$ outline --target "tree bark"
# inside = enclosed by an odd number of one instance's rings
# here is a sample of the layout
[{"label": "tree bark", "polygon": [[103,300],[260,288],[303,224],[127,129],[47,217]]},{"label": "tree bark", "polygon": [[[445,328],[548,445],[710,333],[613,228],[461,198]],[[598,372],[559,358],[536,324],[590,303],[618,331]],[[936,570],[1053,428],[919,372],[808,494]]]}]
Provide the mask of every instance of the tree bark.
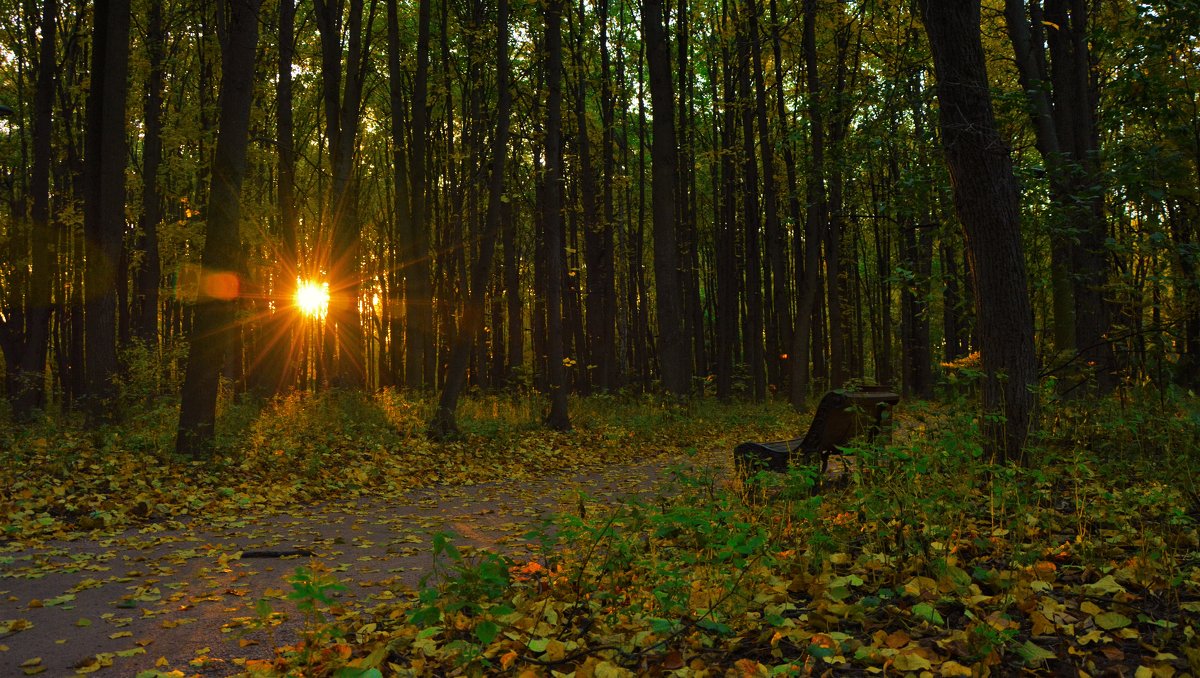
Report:
[{"label": "tree bark", "polygon": [[807,114],[810,128],[810,165],[806,184],[807,204],[803,246],[800,245],[798,232],[796,239],[796,269],[802,274],[801,293],[792,347],[794,359],[792,364],[791,401],[793,407],[799,409],[803,407],[809,391],[809,364],[814,312],[818,298],[821,233],[828,220],[824,173],[824,123],[820,101],[820,84],[815,34],[816,0],[805,0],[802,41],[806,73],[806,89],[808,96]]},{"label": "tree bark", "polygon": [[[330,294],[329,322],[333,325],[338,344],[335,384],[360,389],[365,383],[364,338],[359,309],[361,228],[358,222],[354,158],[361,108],[364,47],[363,24],[364,0],[350,0],[346,36],[342,35],[342,2],[314,0],[314,13],[321,38],[322,92],[332,177],[328,214],[332,232],[329,272]],[[342,49],[343,39],[346,45],[344,71]]]},{"label": "tree bark", "polygon": [[55,46],[56,42],[56,0],[44,0],[40,21],[40,38],[34,101],[32,139],[32,165],[29,183],[30,196],[29,285],[25,308],[0,324],[4,339],[9,381],[13,388],[9,393],[14,419],[23,422],[29,421],[46,405],[45,372],[49,341],[50,321],[53,309],[51,292],[56,264],[55,239],[50,218],[50,176],[52,153],[53,96],[56,84]]},{"label": "tree bark", "polygon": [[261,0],[230,0],[228,23],[222,42],[222,72],[218,137],[214,154],[205,243],[202,255],[203,274],[182,394],[176,452],[196,458],[208,456],[214,432],[216,403],[220,372],[232,334],[236,331],[234,312],[239,290],[240,235],[239,230],[241,188],[245,172],[251,103],[253,95],[255,54],[258,34],[258,14]]},{"label": "tree bark", "polygon": [[568,391],[563,351],[564,344],[562,310],[563,302],[563,257],[561,201],[562,173],[561,122],[562,90],[561,84],[563,67],[562,56],[561,23],[563,0],[548,0],[545,11],[546,39],[547,122],[545,133],[545,172],[543,234],[546,252],[547,370],[549,379],[550,409],[546,419],[547,426],[554,430],[568,430],[570,426],[567,404]]},{"label": "tree bark", "polygon": [[85,285],[85,410],[92,421],[112,418],[118,369],[117,346],[117,288],[122,283],[117,276],[125,223],[125,168],[128,156],[125,126],[129,44],[130,0],[96,0],[94,8],[94,26],[85,138],[85,187],[84,228],[86,255]]},{"label": "tree bark", "polygon": [[293,78],[294,30],[296,7],[293,0],[279,0],[279,46],[278,77],[276,88],[278,176],[277,201],[280,241],[273,287],[275,310],[269,327],[265,349],[271,357],[264,364],[271,366],[268,386],[274,394],[286,393],[295,386],[300,353],[298,343],[304,340],[304,334],[296,320],[292,297],[299,276],[297,231],[299,222],[295,199],[296,161],[293,104]]},{"label": "tree bark", "polygon": [[1028,295],[1027,276],[1020,231],[1018,190],[1008,151],[997,131],[988,84],[985,57],[980,38],[980,0],[917,0],[933,54],[941,115],[942,142],[954,188],[955,209],[963,228],[974,284],[983,367],[983,429],[988,451],[997,461],[1023,461],[1023,447],[1032,422],[1034,399],[1031,389],[1037,382],[1033,336],[1033,314]]},{"label": "tree bark", "polygon": [[435,415],[428,428],[429,437],[443,439],[457,434],[456,415],[457,403],[464,385],[473,340],[483,325],[485,288],[490,275],[496,240],[500,230],[505,167],[512,100],[509,78],[508,39],[508,0],[498,0],[497,15],[497,43],[496,47],[498,102],[496,129],[492,141],[491,174],[488,189],[488,203],[478,257],[472,270],[469,297],[450,357],[446,379]]},{"label": "tree bark", "polygon": [[418,16],[417,67],[414,83],[412,105],[411,183],[412,217],[409,224],[411,230],[407,239],[409,246],[405,257],[406,361],[405,368],[408,388],[432,387],[435,379],[436,348],[434,344],[429,237],[430,228],[427,222],[426,177],[426,156],[429,131],[428,86],[431,0],[419,0]]},{"label": "tree bark", "polygon": [[1103,178],[1098,161],[1099,145],[1096,124],[1097,95],[1090,76],[1091,62],[1088,45],[1088,6],[1081,0],[1046,0],[1044,14],[1039,0],[1030,0],[1028,14],[1023,0],[1006,0],[1005,13],[1021,84],[1029,104],[1037,148],[1046,167],[1050,186],[1050,197],[1059,223],[1051,231],[1056,350],[1072,346],[1092,370],[1098,392],[1107,393],[1116,386],[1116,358],[1107,336],[1112,326],[1112,311],[1103,293],[1110,269],[1105,243],[1107,235],[1103,194]]},{"label": "tree bark", "polygon": [[669,59],[669,47],[663,22],[665,9],[662,0],[643,0],[641,19],[646,43],[652,111],[652,206],[654,238],[656,304],[658,317],[660,374],[665,388],[674,395],[685,396],[691,391],[691,361],[688,339],[684,333],[682,294],[679,276],[679,256],[675,226],[676,207],[674,190],[675,186],[677,153],[674,124],[674,98]]},{"label": "tree bark", "polygon": [[164,75],[164,45],[162,3],[150,3],[146,41],[149,63],[144,102],[144,134],[142,168],[143,189],[139,244],[143,256],[137,277],[135,303],[131,313],[134,326],[134,335],[149,348],[156,349],[159,341],[158,322],[159,289],[161,282],[161,269],[158,238],[158,227],[162,220],[163,208],[158,176],[162,158],[162,119]]}]

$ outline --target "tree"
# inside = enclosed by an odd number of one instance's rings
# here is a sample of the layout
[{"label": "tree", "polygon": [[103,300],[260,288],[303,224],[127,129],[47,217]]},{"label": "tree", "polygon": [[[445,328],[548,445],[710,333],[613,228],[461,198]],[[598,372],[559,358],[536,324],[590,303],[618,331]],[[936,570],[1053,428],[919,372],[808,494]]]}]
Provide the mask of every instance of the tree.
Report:
[{"label": "tree", "polygon": [[562,93],[561,83],[563,66],[562,55],[561,22],[563,0],[548,0],[545,10],[546,44],[547,121],[545,132],[545,172],[543,226],[543,235],[546,257],[547,368],[551,403],[546,423],[553,430],[566,430],[571,427],[567,409],[567,387],[563,352],[562,297],[563,258],[561,201],[560,196],[562,180],[561,119]]},{"label": "tree", "polygon": [[45,0],[41,11],[39,51],[33,117],[32,144],[33,160],[29,185],[31,203],[28,248],[28,294],[24,308],[17,306],[8,318],[0,320],[0,347],[8,367],[6,375],[9,400],[17,421],[29,421],[46,403],[45,376],[52,308],[52,287],[54,260],[53,234],[50,217],[51,141],[53,98],[55,88],[56,0]]},{"label": "tree", "polygon": [[497,65],[498,108],[496,128],[492,141],[491,173],[488,190],[488,202],[484,228],[480,242],[480,251],[471,274],[470,296],[451,352],[446,379],[435,415],[429,426],[430,437],[445,438],[457,433],[455,414],[459,397],[465,381],[470,355],[471,343],[483,326],[484,294],[494,255],[496,241],[500,228],[506,156],[508,152],[509,120],[512,102],[509,70],[508,47],[509,32],[507,0],[498,0],[496,61]]},{"label": "tree", "polygon": [[1027,9],[1024,0],[1005,0],[1005,12],[1009,35],[1014,49],[1021,87],[1025,91],[1034,125],[1036,144],[1047,170],[1051,199],[1060,222],[1053,229],[1051,238],[1057,350],[1073,346],[1079,357],[1095,368],[1096,385],[1103,394],[1115,388],[1115,357],[1108,336],[1112,314],[1104,295],[1109,269],[1105,243],[1108,233],[1104,212],[1103,181],[1099,159],[1099,142],[1096,126],[1096,95],[1089,47],[1088,4],[1082,0],[1047,0],[1043,11],[1040,0],[1030,0]]},{"label": "tree", "polygon": [[[364,0],[350,0],[345,35],[342,30],[344,1],[314,0],[317,27],[321,37],[322,87],[326,134],[332,174],[329,214],[332,229],[329,273],[330,281],[330,317],[338,342],[336,382],[344,386],[361,388],[365,382],[365,364],[363,332],[359,310],[361,228],[358,222],[354,162],[361,108],[362,83],[369,42],[363,35]],[[343,40],[347,43],[344,70],[342,51]]]},{"label": "tree", "polygon": [[407,384],[410,388],[420,388],[434,385],[436,350],[434,344],[429,242],[429,230],[426,194],[426,157],[429,132],[428,88],[430,23],[431,0],[418,0],[417,68],[413,87],[412,116],[411,170],[410,175],[412,216],[408,223],[411,230],[406,239],[408,246],[405,253],[406,362],[405,369]]},{"label": "tree", "polygon": [[983,429],[990,453],[1002,461],[1022,461],[1024,444],[1032,419],[1036,365],[1033,338],[1033,313],[1030,303],[1019,218],[1019,196],[1010,156],[997,131],[988,84],[985,56],[980,39],[980,0],[917,0],[932,52],[937,82],[943,148],[954,187],[955,210],[962,225],[974,284],[984,376],[983,391]]},{"label": "tree", "polygon": [[115,378],[118,372],[117,343],[117,288],[124,282],[117,277],[125,224],[125,168],[128,155],[125,129],[130,17],[129,0],[95,0],[90,85],[88,92],[84,158],[85,185],[84,228],[86,254],[85,291],[85,408],[92,420],[111,417],[111,403],[116,394]]},{"label": "tree", "polygon": [[199,459],[207,454],[214,434],[215,410],[220,372],[235,326],[235,304],[239,293],[241,190],[245,173],[258,32],[258,16],[261,0],[225,0],[226,20],[221,33],[222,75],[220,89],[219,130],[213,159],[212,176],[208,205],[209,215],[202,258],[203,272],[182,393],[176,451]]},{"label": "tree", "polygon": [[164,53],[163,3],[151,1],[145,39],[149,64],[149,71],[145,86],[143,113],[145,125],[142,159],[142,213],[139,222],[139,248],[143,252],[142,261],[137,273],[135,301],[131,310],[134,335],[148,347],[156,347],[159,341],[158,320],[159,292],[161,276],[158,229],[163,218],[162,199],[158,176],[162,161],[162,125],[163,89],[165,76]]},{"label": "tree", "polygon": [[805,81],[808,98],[807,112],[810,129],[810,150],[806,189],[808,208],[806,213],[803,248],[796,246],[796,270],[801,272],[801,293],[792,345],[792,361],[791,402],[796,409],[802,407],[808,394],[813,314],[818,302],[821,234],[829,217],[824,174],[825,125],[820,102],[821,89],[817,56],[816,35],[816,0],[804,0],[804,12],[802,46],[804,56],[806,76]]},{"label": "tree", "polygon": [[646,43],[651,101],[653,113],[651,150],[652,162],[652,211],[653,217],[655,290],[658,315],[660,376],[666,389],[675,395],[684,396],[691,392],[691,357],[687,337],[684,332],[682,294],[679,277],[679,255],[675,227],[676,208],[675,195],[677,153],[674,124],[674,97],[669,59],[669,49],[664,23],[665,8],[661,0],[644,0],[641,15],[643,33]]}]

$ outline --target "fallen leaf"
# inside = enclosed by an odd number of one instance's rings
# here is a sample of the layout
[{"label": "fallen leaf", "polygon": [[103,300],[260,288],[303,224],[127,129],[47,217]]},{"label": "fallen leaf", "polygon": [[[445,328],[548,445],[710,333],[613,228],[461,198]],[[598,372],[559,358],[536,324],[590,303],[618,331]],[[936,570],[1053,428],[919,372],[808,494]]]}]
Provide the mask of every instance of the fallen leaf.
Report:
[{"label": "fallen leaf", "polygon": [[1101,628],[1107,630],[1111,630],[1125,627],[1130,624],[1132,620],[1125,616],[1119,613],[1112,611],[1097,615],[1093,618],[1096,624]]}]

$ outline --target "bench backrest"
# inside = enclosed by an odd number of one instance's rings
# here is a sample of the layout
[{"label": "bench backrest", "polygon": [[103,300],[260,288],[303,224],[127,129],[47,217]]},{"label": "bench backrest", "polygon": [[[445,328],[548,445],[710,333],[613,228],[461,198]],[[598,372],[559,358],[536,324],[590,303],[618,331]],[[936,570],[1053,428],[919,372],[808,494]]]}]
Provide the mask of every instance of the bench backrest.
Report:
[{"label": "bench backrest", "polygon": [[868,387],[861,391],[851,392],[838,390],[826,393],[819,403],[808,431],[800,445],[800,449],[809,454],[836,452],[839,445],[844,445],[860,434],[865,433],[872,437],[882,429],[885,417],[889,409],[899,402],[901,396],[882,387]]}]

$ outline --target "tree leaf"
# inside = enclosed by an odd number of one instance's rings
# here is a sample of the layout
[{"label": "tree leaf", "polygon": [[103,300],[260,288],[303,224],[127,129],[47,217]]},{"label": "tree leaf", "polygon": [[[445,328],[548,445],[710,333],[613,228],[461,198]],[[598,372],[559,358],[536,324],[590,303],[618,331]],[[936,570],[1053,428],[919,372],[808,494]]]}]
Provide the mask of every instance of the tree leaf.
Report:
[{"label": "tree leaf", "polygon": [[1093,618],[1096,624],[1101,628],[1107,630],[1111,630],[1126,627],[1131,623],[1131,619],[1119,613],[1111,611],[1097,615]]}]

